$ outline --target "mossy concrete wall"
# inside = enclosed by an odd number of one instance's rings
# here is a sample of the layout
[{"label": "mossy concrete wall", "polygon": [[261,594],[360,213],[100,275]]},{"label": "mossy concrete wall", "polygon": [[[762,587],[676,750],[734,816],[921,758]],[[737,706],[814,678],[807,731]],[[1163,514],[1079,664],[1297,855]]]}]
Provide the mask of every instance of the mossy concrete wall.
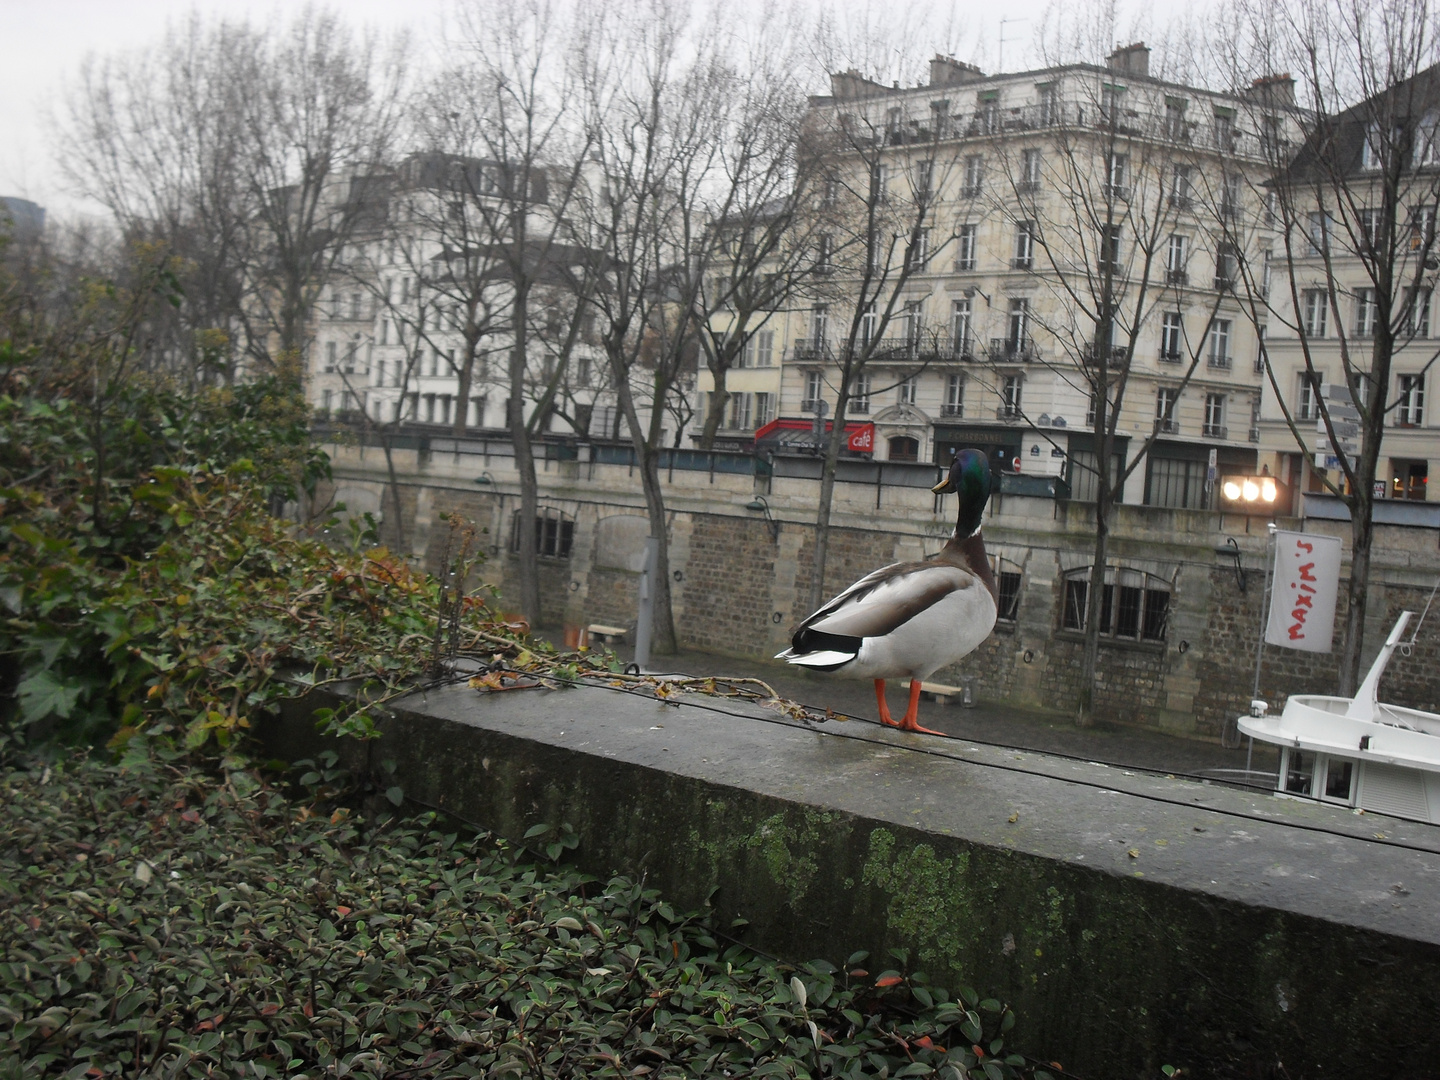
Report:
[{"label": "mossy concrete wall", "polygon": [[[453,687],[408,701],[373,745],[335,744],[356,766],[392,758],[406,796],[517,840],[534,823],[569,823],[581,839],[574,859],[591,873],[640,875],[680,906],[712,905],[719,928],[744,918],[743,940],[794,962],[870,950],[878,972],[888,948],[908,949],[912,967],[944,985],[966,984],[1011,1001],[1020,1016],[1019,1046],[1085,1077],[1156,1077],[1165,1063],[1208,1077],[1440,1076],[1440,904],[1432,897],[1440,856],[1365,843],[1377,831],[1440,851],[1436,830],[1351,817],[1232,791],[987,748],[895,735],[856,723],[810,730],[758,709],[716,714],[702,698],[674,706],[593,690],[491,695]],[[319,745],[305,707],[294,706],[265,734],[274,753],[294,758],[313,754]]]}]

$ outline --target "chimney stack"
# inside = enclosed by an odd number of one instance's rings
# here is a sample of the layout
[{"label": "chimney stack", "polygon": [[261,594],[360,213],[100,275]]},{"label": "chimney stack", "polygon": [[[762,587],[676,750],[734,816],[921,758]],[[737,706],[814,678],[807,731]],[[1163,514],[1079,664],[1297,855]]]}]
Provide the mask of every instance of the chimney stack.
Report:
[{"label": "chimney stack", "polygon": [[1142,41],[1125,46],[1116,48],[1107,59],[1107,67],[1118,73],[1140,77],[1149,77],[1149,59],[1151,50]]},{"label": "chimney stack", "polygon": [[958,86],[984,78],[984,73],[979,67],[957,61],[953,58],[937,54],[930,62],[930,87]]},{"label": "chimney stack", "polygon": [[1274,74],[1258,78],[1243,92],[1244,96],[1267,107],[1293,107],[1295,103],[1295,81],[1289,72]]}]

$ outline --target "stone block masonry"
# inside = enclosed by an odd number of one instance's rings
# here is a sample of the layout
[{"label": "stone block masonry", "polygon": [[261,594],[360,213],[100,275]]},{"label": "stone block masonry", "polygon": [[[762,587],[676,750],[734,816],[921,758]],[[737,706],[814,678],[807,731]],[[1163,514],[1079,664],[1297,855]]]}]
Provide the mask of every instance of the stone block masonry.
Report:
[{"label": "stone block masonry", "polygon": [[[1106,719],[1214,740],[1250,702],[1263,590],[1265,539],[1262,527],[1246,533],[1244,520],[1197,512],[1121,505],[1111,534],[1111,564],[1169,591],[1162,641],[1102,637],[1095,702]],[[782,648],[809,608],[814,546],[812,481],[785,478],[768,497],[780,531],[773,537],[763,515],[745,507],[753,496],[753,477],[676,471],[669,489],[672,594],[681,645],[743,657],[769,657]],[[978,651],[935,677],[951,685],[970,679],[979,698],[1069,715],[1078,696],[1084,646],[1079,634],[1062,626],[1067,575],[1085,570],[1093,557],[1093,506],[1008,494],[993,500],[984,525],[988,549],[1020,583],[1016,619],[1002,623]],[[543,622],[553,628],[597,623],[634,627],[641,553],[649,527],[636,481],[624,467],[590,466],[567,468],[541,474],[541,506],[568,523],[570,547],[539,556]],[[512,610],[519,555],[508,546],[519,496],[507,473],[481,487],[454,462],[396,455],[402,528],[395,529],[394,499],[379,454],[335,446],[335,489],[322,495],[383,516],[385,537],[432,571],[439,569],[447,513],[461,514],[482,526],[487,559],[477,575],[498,588],[500,609]],[[886,489],[878,511],[874,484],[839,484],[823,600],[880,565],[935,553],[953,526],[953,500],[937,500],[925,489]],[[1379,526],[1377,532],[1365,646],[1372,657],[1400,610],[1422,611],[1440,569],[1440,552],[1429,530]],[[1382,690],[1387,701],[1432,710],[1440,706],[1440,614],[1433,609],[1410,656],[1396,655]],[[1335,691],[1336,657],[1265,648],[1261,693],[1277,709],[1291,693]],[[1239,544],[1246,586],[1241,592],[1231,557],[1216,553],[1230,536]],[[1334,523],[1310,522],[1310,531],[1332,531]]]}]

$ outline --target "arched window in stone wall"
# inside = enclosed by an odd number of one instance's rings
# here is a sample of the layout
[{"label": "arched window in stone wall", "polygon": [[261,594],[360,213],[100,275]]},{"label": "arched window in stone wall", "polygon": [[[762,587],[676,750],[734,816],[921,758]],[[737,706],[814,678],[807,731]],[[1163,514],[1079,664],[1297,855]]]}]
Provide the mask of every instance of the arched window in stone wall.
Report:
[{"label": "arched window in stone wall", "polygon": [[999,555],[992,555],[991,560],[998,596],[997,623],[1013,625],[1017,620],[1023,574],[1021,566]]},{"label": "arched window in stone wall", "polygon": [[[536,520],[536,554],[542,557],[569,559],[572,549],[575,523],[573,517],[556,508],[545,506],[538,508]],[[516,510],[512,515],[510,538],[510,552],[518,554],[520,550],[520,511]]]},{"label": "arched window in stone wall", "polygon": [[[1166,635],[1172,587],[1168,581],[1146,572],[1126,567],[1109,567],[1106,572],[1101,601],[1100,633],[1108,637],[1138,641],[1163,642]],[[1084,632],[1087,598],[1091,574],[1091,568],[1082,568],[1065,573],[1062,629]]]}]

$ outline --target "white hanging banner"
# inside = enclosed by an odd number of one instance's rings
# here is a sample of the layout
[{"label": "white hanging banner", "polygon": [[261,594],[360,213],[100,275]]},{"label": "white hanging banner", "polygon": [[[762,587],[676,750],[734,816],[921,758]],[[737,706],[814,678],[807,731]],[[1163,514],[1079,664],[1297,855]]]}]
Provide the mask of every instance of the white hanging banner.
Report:
[{"label": "white hanging banner", "polygon": [[1269,617],[1265,637],[1266,644],[1304,651],[1326,653],[1331,651],[1343,545],[1340,538],[1278,530],[1275,535],[1276,549]]}]

